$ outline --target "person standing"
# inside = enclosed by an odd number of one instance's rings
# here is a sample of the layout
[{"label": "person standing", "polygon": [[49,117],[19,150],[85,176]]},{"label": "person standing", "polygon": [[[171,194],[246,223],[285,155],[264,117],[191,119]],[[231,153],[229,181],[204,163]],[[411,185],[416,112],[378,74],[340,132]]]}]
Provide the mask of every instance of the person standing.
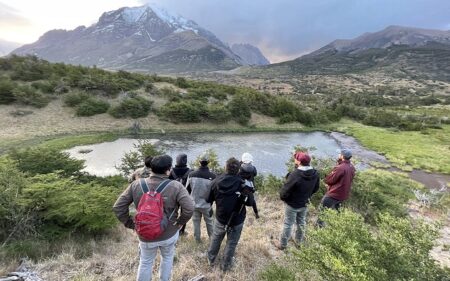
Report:
[{"label": "person standing", "polygon": [[[175,165],[170,172],[169,179],[179,181],[184,187],[186,184],[188,176],[191,171],[191,169],[187,167],[187,155],[184,153],[182,153],[176,156],[176,163]],[[186,225],[183,225],[179,232],[180,235],[186,235],[185,231]]]},{"label": "person standing", "polygon": [[153,158],[152,156],[146,156],[144,160],[144,167],[138,169],[133,172],[128,178],[128,182],[130,183],[137,179],[142,178],[146,178],[150,176],[151,168],[151,162]]},{"label": "person standing", "polygon": [[292,227],[295,223],[297,228],[296,227],[295,241],[298,245],[303,242],[306,229],[307,206],[312,195],[318,191],[320,184],[319,172],[310,165],[311,157],[307,154],[303,152],[298,152],[294,154],[294,158],[296,169],[289,174],[285,183],[279,192],[281,200],[285,202],[285,214],[283,228],[280,240],[278,241],[273,241],[275,247],[281,250],[286,249],[289,238],[290,239],[292,231]]},{"label": "person standing", "polygon": [[351,190],[353,179],[355,175],[355,169],[350,160],[352,157],[352,151],[349,149],[341,149],[337,163],[337,164],[333,169],[330,174],[326,176],[325,181],[327,185],[327,190],[324,196],[321,201],[322,208],[329,208],[333,209],[338,210],[343,202],[349,198]]},{"label": "person standing", "polygon": [[[254,180],[257,175],[257,170],[255,166],[253,164],[253,157],[250,153],[246,152],[242,154],[241,161],[241,165],[238,174],[245,182],[245,184],[249,190],[253,193],[255,193],[256,189],[254,184]],[[257,209],[256,198],[253,203],[254,203],[252,207],[256,218],[258,219],[259,218],[258,207]]]},{"label": "person standing", "polygon": [[245,206],[252,206],[253,200],[253,196],[252,192],[247,190],[242,179],[238,174],[240,166],[240,162],[236,158],[232,157],[226,161],[225,173],[219,176],[211,182],[211,192],[208,201],[210,203],[216,202],[216,213],[213,232],[210,243],[207,255],[208,261],[210,265],[214,265],[223,239],[227,235],[226,245],[224,249],[224,258],[221,267],[223,271],[229,270],[233,265],[233,260],[236,248],[240,238],[246,216],[246,210]]},{"label": "person standing", "polygon": [[212,180],[216,179],[216,175],[210,171],[208,166],[209,162],[209,158],[207,154],[203,154],[200,158],[199,162],[200,166],[197,170],[190,172],[186,184],[186,188],[195,202],[195,210],[192,218],[194,229],[194,236],[197,242],[201,242],[201,220],[203,216],[206,225],[208,237],[211,237],[213,230],[213,216],[211,206],[207,201],[210,195],[211,189],[210,185]]},{"label": "person standing", "polygon": [[[163,216],[168,223],[166,227],[161,234],[154,239],[145,239],[139,235],[140,260],[137,277],[136,281],[148,281],[152,279],[152,274],[153,264],[159,248],[162,257],[160,267],[160,280],[166,281],[170,280],[175,252],[175,245],[178,239],[181,226],[188,222],[192,215],[194,210],[194,202],[182,184],[176,181],[168,181],[168,177],[172,164],[172,158],[167,155],[153,157],[151,164],[152,170],[149,178],[144,178],[133,182],[127,188],[119,197],[113,206],[113,210],[117,218],[128,228],[135,229],[135,218],[131,217],[129,211],[129,205],[133,203],[139,211],[139,205],[145,191],[158,191],[163,199]],[[178,211],[181,207],[181,213],[178,218]]]}]

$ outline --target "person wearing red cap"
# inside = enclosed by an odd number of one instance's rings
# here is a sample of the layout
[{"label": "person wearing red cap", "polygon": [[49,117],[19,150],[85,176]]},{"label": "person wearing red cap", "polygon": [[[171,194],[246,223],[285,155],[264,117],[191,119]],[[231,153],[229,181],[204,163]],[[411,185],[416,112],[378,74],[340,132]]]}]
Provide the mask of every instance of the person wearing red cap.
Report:
[{"label": "person wearing red cap", "polygon": [[307,205],[311,196],[319,190],[320,179],[318,171],[311,166],[310,165],[311,157],[307,154],[303,152],[298,152],[294,154],[294,160],[297,167],[294,171],[289,174],[286,181],[280,191],[280,199],[285,202],[285,215],[283,228],[280,240],[278,241],[273,241],[274,246],[281,250],[286,249],[289,238],[290,240],[293,225],[296,224],[297,227],[295,237],[295,243],[300,244],[303,240],[306,228]]}]

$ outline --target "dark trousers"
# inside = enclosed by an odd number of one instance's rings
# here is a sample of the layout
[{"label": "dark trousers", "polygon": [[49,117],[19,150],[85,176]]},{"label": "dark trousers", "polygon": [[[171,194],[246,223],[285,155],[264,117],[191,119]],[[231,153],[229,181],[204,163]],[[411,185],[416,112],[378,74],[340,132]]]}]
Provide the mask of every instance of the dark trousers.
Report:
[{"label": "dark trousers", "polygon": [[324,208],[328,208],[336,210],[340,210],[339,209],[341,206],[343,201],[337,200],[333,198],[329,197],[325,195],[322,199],[321,202],[321,207]]},{"label": "dark trousers", "polygon": [[210,245],[208,251],[208,257],[210,264],[214,263],[218,254],[222,242],[226,233],[227,237],[226,245],[224,249],[224,256],[223,265],[222,269],[225,271],[231,268],[236,247],[239,241],[243,227],[243,223],[239,225],[231,227],[225,230],[225,226],[216,220],[215,219],[213,233],[211,239]]},{"label": "dark trousers", "polygon": [[[337,200],[326,195],[322,198],[321,203],[321,204],[319,208],[319,211],[321,211],[326,208],[333,209],[339,211],[343,201]],[[320,213],[317,222],[317,226],[322,227],[326,226],[325,225],[325,221],[324,223],[320,218]]]}]

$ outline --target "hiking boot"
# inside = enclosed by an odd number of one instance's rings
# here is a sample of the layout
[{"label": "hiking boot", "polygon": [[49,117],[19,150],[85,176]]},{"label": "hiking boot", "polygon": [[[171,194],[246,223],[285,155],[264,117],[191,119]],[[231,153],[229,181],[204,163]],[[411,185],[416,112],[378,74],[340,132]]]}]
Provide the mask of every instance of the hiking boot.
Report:
[{"label": "hiking boot", "polygon": [[278,240],[272,240],[272,243],[275,247],[276,248],[279,250],[285,250],[286,248],[285,246],[281,245],[280,241]]}]

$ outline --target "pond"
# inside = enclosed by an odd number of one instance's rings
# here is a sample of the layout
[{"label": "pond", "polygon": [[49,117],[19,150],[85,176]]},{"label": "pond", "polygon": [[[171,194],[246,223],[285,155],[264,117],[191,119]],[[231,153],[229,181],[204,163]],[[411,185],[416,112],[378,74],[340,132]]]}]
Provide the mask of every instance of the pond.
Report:
[{"label": "pond", "polygon": [[[261,174],[273,174],[279,176],[286,175],[286,163],[292,155],[293,149],[296,144],[305,147],[315,147],[311,154],[319,158],[337,158],[337,149],[341,148],[341,142],[337,140],[342,136],[321,132],[312,132],[308,133],[254,133],[236,134],[226,133],[157,135],[147,140],[164,148],[166,152],[174,158],[180,153],[187,153],[189,162],[208,149],[212,149],[217,153],[220,163],[224,163],[228,158],[233,156],[239,159],[244,152],[248,152],[254,156],[254,164]],[[125,153],[131,151],[138,140],[127,138],[121,138],[115,141],[83,146],[78,146],[68,150],[72,157],[85,160],[86,168],[83,170],[93,175],[104,176],[118,174],[116,167]],[[357,169],[365,169],[371,161],[386,161],[384,157],[362,147],[355,141],[348,147],[352,148],[358,161]]]}]

